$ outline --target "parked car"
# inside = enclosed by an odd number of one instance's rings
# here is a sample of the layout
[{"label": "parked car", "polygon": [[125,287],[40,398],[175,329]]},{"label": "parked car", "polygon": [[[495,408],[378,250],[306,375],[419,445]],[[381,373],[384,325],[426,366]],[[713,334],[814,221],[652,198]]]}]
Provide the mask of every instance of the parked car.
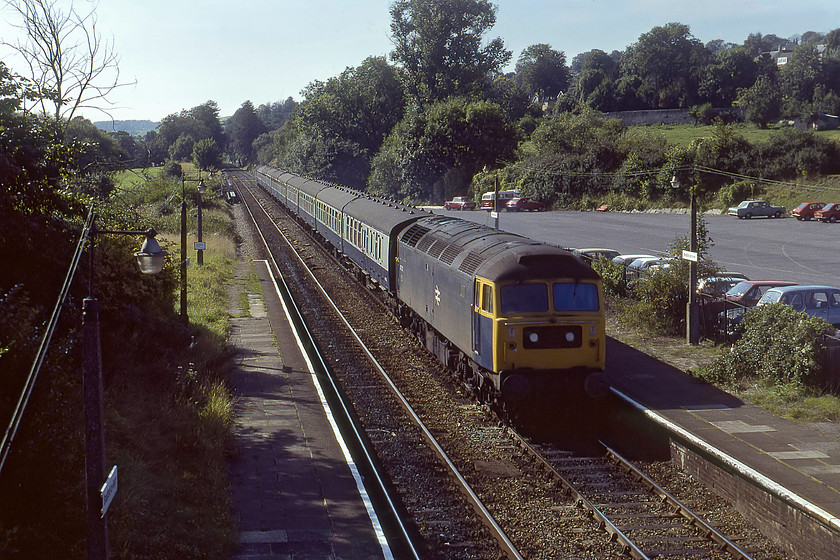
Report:
[{"label": "parked car", "polygon": [[636,260],[642,258],[658,258],[654,256],[647,254],[622,254],[615,256],[612,260],[613,263],[622,265],[622,266],[626,267]]},{"label": "parked car", "polygon": [[520,211],[524,210],[529,211],[535,210],[536,211],[541,211],[547,209],[544,202],[534,200],[527,197],[514,197],[506,203],[506,211]]},{"label": "parked car", "polygon": [[717,332],[724,332],[730,335],[735,335],[736,327],[741,321],[746,310],[756,306],[764,294],[771,289],[786,286],[795,286],[796,282],[782,281],[757,281],[743,280],[732,287],[719,299],[710,301],[705,304],[704,309],[706,316],[717,321]]},{"label": "parked car", "polygon": [[[514,190],[503,190],[498,192],[499,197],[498,204],[498,208],[500,209],[504,208],[507,202],[512,199],[521,196],[520,191]],[[481,198],[481,208],[488,211],[493,211],[495,208],[496,200],[495,199],[496,195],[495,191],[488,191],[483,194]]]},{"label": "parked car", "polygon": [[744,280],[730,288],[724,295],[724,299],[729,302],[745,307],[754,307],[765,293],[772,288],[798,285],[794,282],[784,281],[756,281]]},{"label": "parked car", "polygon": [[476,206],[476,202],[465,196],[454,196],[453,199],[444,203],[444,208],[447,210],[475,210]]},{"label": "parked car", "polygon": [[721,296],[736,284],[748,279],[744,274],[726,272],[716,276],[708,277],[699,279],[697,284],[696,293],[709,296]]},{"label": "parked car", "polygon": [[819,202],[806,202],[799,205],[792,210],[792,215],[798,220],[810,221],[814,216],[816,212],[822,209],[825,205],[825,203]]},{"label": "parked car", "polygon": [[782,206],[774,206],[763,200],[745,200],[736,207],[729,207],[728,215],[736,216],[740,219],[749,219],[756,216],[762,216],[778,218],[785,214],[785,208]]},{"label": "parked car", "polygon": [[840,217],[840,203],[828,203],[820,210],[814,214],[814,218],[826,223],[835,223]]},{"label": "parked car", "polygon": [[618,251],[604,248],[583,248],[579,249],[574,249],[572,252],[590,264],[595,260],[604,259],[611,260],[620,254]]},{"label": "parked car", "polygon": [[626,268],[628,279],[639,278],[643,273],[656,267],[667,263],[668,259],[661,257],[644,257],[633,260]]},{"label": "parked car", "polygon": [[840,326],[840,288],[816,285],[796,285],[773,288],[767,291],[757,303],[757,307],[768,304],[779,302],[789,305],[798,311],[803,311],[810,316],[822,318],[834,326]]}]

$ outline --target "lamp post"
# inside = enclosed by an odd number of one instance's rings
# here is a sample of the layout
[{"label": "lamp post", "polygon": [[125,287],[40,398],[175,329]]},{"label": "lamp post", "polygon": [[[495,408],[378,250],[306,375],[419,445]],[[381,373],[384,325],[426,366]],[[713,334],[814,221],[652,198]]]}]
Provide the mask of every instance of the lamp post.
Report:
[{"label": "lamp post", "polygon": [[[188,179],[182,175],[181,230],[181,250],[180,315],[181,319],[186,323],[189,321],[187,311],[187,269],[189,262],[187,255],[187,204],[185,192],[185,185],[187,181],[198,181],[199,200],[198,205],[198,241],[202,244],[202,225],[201,196],[206,190],[199,168],[199,179]],[[197,261],[199,265],[203,264],[203,250],[198,249]]]},{"label": "lamp post", "polygon": [[197,265],[203,265],[203,255],[204,247],[203,240],[202,217],[202,197],[206,191],[206,187],[203,180],[200,179],[197,187],[198,193],[198,225],[197,240],[198,242],[196,246],[197,252]]},{"label": "lamp post", "polygon": [[107,506],[103,501],[103,491],[105,480],[104,413],[99,314],[99,303],[94,294],[94,253],[96,236],[102,234],[133,235],[146,235],[141,250],[134,254],[140,269],[143,274],[157,274],[162,268],[166,254],[154,238],[156,233],[152,228],[146,231],[100,230],[96,227],[94,215],[87,226],[87,234],[91,238],[89,254],[88,297],[83,300],[82,328],[83,332],[83,386],[85,417],[85,460],[87,547],[89,560],[107,560],[109,553],[105,510]]},{"label": "lamp post", "polygon": [[[690,196],[690,214],[691,218],[690,227],[690,255],[688,255],[689,265],[689,286],[688,301],[686,307],[686,341],[693,346],[699,343],[699,308],[696,291],[697,287],[697,272],[698,252],[697,229],[697,207],[695,190],[696,186],[691,186],[689,190]],[[672,187],[676,189],[680,187],[680,180],[674,175],[671,181]]]}]

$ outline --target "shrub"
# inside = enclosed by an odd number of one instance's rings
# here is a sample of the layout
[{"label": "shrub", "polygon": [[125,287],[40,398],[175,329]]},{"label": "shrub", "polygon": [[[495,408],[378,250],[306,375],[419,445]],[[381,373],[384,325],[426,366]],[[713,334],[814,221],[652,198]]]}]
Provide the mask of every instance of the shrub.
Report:
[{"label": "shrub", "polygon": [[182,178],[183,172],[182,167],[180,163],[171,160],[167,160],[164,166],[164,171],[167,175],[178,178]]},{"label": "shrub", "polygon": [[742,336],[733,346],[730,352],[722,356],[711,365],[699,371],[700,375],[712,382],[731,386],[735,386],[745,381],[760,381],[767,385],[801,389],[807,381],[815,379],[821,370],[822,336],[833,332],[834,328],[822,319],[810,317],[803,312],[798,312],[788,305],[778,303],[757,307],[745,315],[742,327]]}]

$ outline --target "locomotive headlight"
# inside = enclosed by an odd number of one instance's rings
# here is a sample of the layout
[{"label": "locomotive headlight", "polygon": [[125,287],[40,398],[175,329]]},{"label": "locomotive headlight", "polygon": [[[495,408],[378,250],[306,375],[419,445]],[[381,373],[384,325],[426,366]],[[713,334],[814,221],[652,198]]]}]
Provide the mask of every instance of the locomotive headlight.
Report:
[{"label": "locomotive headlight", "polygon": [[565,337],[566,341],[570,343],[574,341],[575,340],[575,336],[573,332],[569,331],[567,333],[566,331]]},{"label": "locomotive headlight", "polygon": [[537,333],[532,331],[529,335],[529,340],[530,342],[535,344],[539,341],[539,337]]}]

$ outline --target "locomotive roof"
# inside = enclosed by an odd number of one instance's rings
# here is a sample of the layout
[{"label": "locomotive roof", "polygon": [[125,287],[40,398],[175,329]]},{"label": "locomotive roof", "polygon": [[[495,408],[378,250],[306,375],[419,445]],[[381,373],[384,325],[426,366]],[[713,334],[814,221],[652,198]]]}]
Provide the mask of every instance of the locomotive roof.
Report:
[{"label": "locomotive roof", "polygon": [[492,281],[512,282],[545,278],[598,278],[597,273],[580,258],[560,248],[536,242],[525,237],[497,230],[454,217],[431,216],[417,221],[401,233],[401,241],[469,275],[478,275]]}]

